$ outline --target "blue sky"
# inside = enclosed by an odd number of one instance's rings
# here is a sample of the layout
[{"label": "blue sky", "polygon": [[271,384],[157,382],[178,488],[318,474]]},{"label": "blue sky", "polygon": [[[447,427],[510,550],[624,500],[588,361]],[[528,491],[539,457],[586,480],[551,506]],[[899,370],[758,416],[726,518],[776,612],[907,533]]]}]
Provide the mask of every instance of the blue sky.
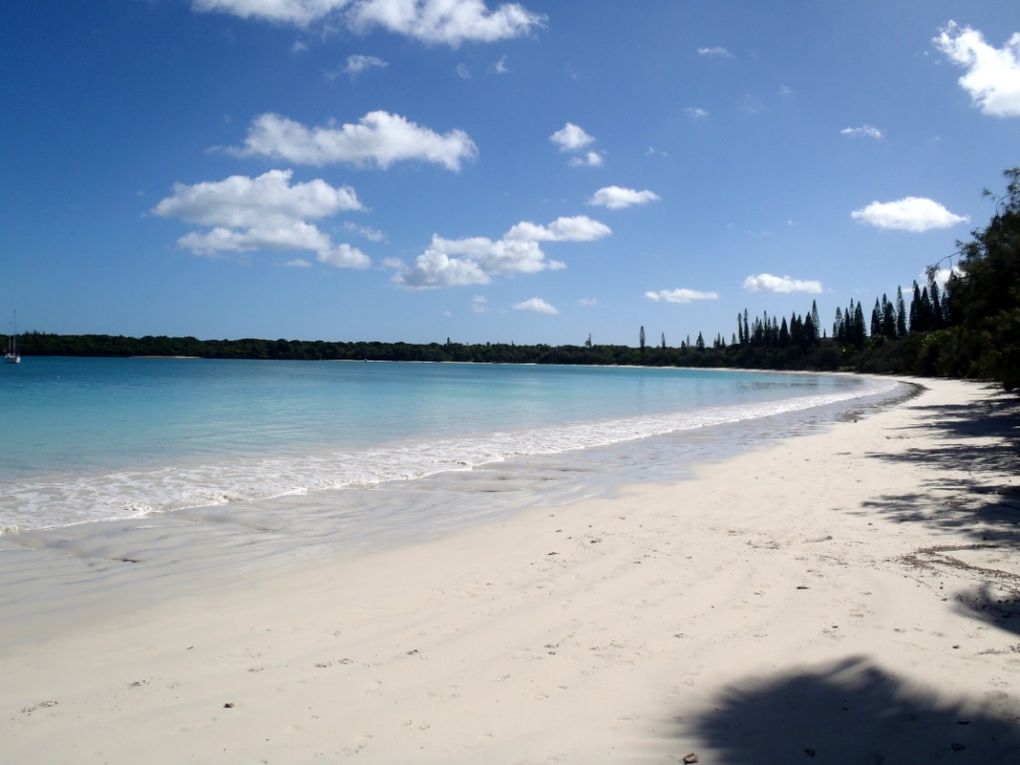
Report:
[{"label": "blue sky", "polygon": [[1011,1],[831,2],[497,2],[475,0],[129,0],[53,3],[12,0],[0,6],[0,313],[17,309],[21,328],[44,331],[354,340],[581,343],[590,334],[595,342],[636,344],[639,326],[674,345],[696,332],[732,334],[737,311],[802,312],[816,299],[825,325],[851,299],[871,302],[913,280],[993,211],[981,189],[1001,190],[1001,171],[1020,163],[1020,4]]}]

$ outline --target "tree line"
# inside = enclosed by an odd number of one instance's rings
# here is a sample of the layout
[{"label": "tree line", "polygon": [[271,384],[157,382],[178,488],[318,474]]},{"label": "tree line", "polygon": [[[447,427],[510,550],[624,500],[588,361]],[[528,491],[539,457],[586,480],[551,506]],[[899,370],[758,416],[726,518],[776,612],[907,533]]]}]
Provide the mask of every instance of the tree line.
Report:
[{"label": "tree line", "polygon": [[421,344],[374,342],[337,342],[276,339],[202,340],[193,337],[82,335],[64,335],[30,332],[18,335],[22,355],[107,356],[188,356],[216,359],[269,359],[633,365],[756,368],[785,370],[850,371],[948,376],[996,380],[1009,389],[1020,387],[1020,167],[1006,170],[1006,193],[1000,197],[986,191],[995,201],[995,212],[987,227],[972,232],[972,240],[959,243],[959,265],[940,289],[936,276],[941,261],[930,267],[924,284],[914,283],[908,307],[899,286],[892,301],[884,294],[876,300],[867,320],[863,303],[852,301],[836,310],[830,333],[823,327],[815,301],[803,314],[749,316],[746,309],[737,316],[737,329],[727,343],[721,332],[708,344],[700,331],[693,342],[689,335],[676,347],[668,347],[664,332],[657,346],[648,345],[644,326],[640,327],[637,347],[593,344],[590,336],[580,345],[519,345],[512,343],[465,344],[453,342]]}]

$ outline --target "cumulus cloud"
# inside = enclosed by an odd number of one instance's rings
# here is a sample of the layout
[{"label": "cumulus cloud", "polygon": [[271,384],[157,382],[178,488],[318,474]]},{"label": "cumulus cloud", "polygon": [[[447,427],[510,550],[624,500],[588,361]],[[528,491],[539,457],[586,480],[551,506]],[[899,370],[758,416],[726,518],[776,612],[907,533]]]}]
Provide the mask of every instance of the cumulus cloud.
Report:
[{"label": "cumulus cloud", "polygon": [[1014,33],[1000,50],[988,44],[980,31],[967,27],[961,27],[951,20],[933,41],[934,45],[953,62],[966,68],[967,72],[958,81],[961,87],[969,93],[973,103],[983,114],[999,117],[1020,117],[1020,33]]},{"label": "cumulus cloud", "polygon": [[299,268],[311,268],[312,264],[308,260],[301,258],[296,258],[288,261],[284,264],[286,267]]},{"label": "cumulus cloud", "polygon": [[733,54],[726,48],[719,46],[714,46],[712,47],[702,47],[698,48],[699,55],[713,57],[733,58]]},{"label": "cumulus cloud", "polygon": [[[948,268],[937,268],[931,274],[932,279],[940,288],[945,286],[951,276],[964,277],[965,273],[959,266],[952,266]],[[927,271],[922,271],[917,280],[919,284],[925,284],[929,279],[929,275]],[[906,289],[903,294],[907,294]]]},{"label": "cumulus cloud", "polygon": [[482,295],[474,295],[471,300],[471,309],[473,313],[479,314],[486,313],[488,309],[487,306],[487,298]]},{"label": "cumulus cloud", "polygon": [[345,230],[352,233],[356,233],[370,241],[378,243],[386,241],[386,234],[382,231],[369,226],[361,226],[351,221],[345,221],[343,225]]},{"label": "cumulus cloud", "polygon": [[453,171],[460,171],[461,163],[477,156],[477,147],[463,130],[454,130],[441,134],[410,121],[403,116],[375,110],[361,118],[358,123],[309,128],[298,122],[277,114],[265,113],[251,121],[243,146],[227,150],[239,156],[261,156],[284,159],[291,162],[316,166],[335,163],[350,163],[356,165],[375,165],[385,170],[395,162],[415,160],[433,163]]},{"label": "cumulus cloud", "polygon": [[948,228],[967,221],[969,217],[956,215],[940,204],[931,199],[911,196],[895,201],[882,203],[875,201],[865,207],[851,212],[851,217],[863,223],[884,229],[895,229],[918,233],[934,229]]},{"label": "cumulus cloud", "polygon": [[367,70],[373,68],[384,68],[388,66],[387,62],[375,56],[360,54],[354,54],[348,56],[342,70],[346,74],[352,79],[355,79],[358,75]]},{"label": "cumulus cloud", "polygon": [[348,0],[192,0],[193,10],[200,12],[222,12],[247,19],[257,19],[300,26],[305,26],[312,22],[340,9],[347,5]]},{"label": "cumulus cloud", "polygon": [[532,298],[512,305],[515,310],[528,311],[551,315],[556,315],[560,312],[555,307],[544,300],[537,297]]},{"label": "cumulus cloud", "polygon": [[604,224],[581,214],[580,216],[562,217],[545,226],[539,225],[525,221],[517,224],[509,229],[504,239],[524,241],[543,241],[560,242],[564,241],[581,242],[592,241],[603,238],[611,234],[610,228]]},{"label": "cumulus cloud", "polygon": [[329,217],[343,211],[362,210],[362,205],[354,189],[348,186],[334,187],[320,179],[304,183],[290,184],[293,170],[271,170],[255,178],[238,175],[216,182],[203,182],[192,185],[174,184],[172,195],[161,200],[153,210],[157,215],[177,218],[200,225],[233,227],[248,227],[286,220]]},{"label": "cumulus cloud", "polygon": [[564,127],[549,136],[550,141],[558,145],[561,151],[568,152],[580,150],[594,142],[595,138],[587,133],[580,127],[572,123],[567,122]]},{"label": "cumulus cloud", "polygon": [[543,26],[545,18],[516,3],[507,3],[490,10],[482,0],[192,0],[192,7],[199,12],[221,12],[247,19],[254,19],[303,27],[328,19],[342,24],[353,31],[363,33],[377,27],[430,44],[445,44],[455,48],[464,42],[489,42],[525,36]]},{"label": "cumulus cloud", "polygon": [[604,161],[603,155],[596,151],[588,151],[582,155],[573,157],[570,159],[568,164],[572,167],[598,167],[602,165]]},{"label": "cumulus cloud", "polygon": [[[556,144],[561,152],[577,152],[595,142],[595,138],[573,123],[567,122],[564,127],[549,136],[549,140]],[[568,164],[573,167],[597,167],[603,165],[604,157],[599,151],[590,150],[582,154],[572,157]]]},{"label": "cumulus cloud", "polygon": [[694,119],[703,119],[709,117],[709,112],[703,108],[697,107],[688,107],[684,109],[684,113],[688,116]]},{"label": "cumulus cloud", "polygon": [[661,199],[657,194],[649,190],[637,190],[613,185],[599,189],[588,201],[589,205],[606,207],[610,209],[622,209],[636,205],[641,205]]},{"label": "cumulus cloud", "polygon": [[334,187],[320,179],[291,185],[292,170],[272,170],[258,177],[232,176],[222,181],[197,183],[193,185],[175,184],[171,195],[161,200],[152,210],[154,214],[210,228],[202,232],[190,232],[179,239],[179,244],[197,255],[212,255],[270,249],[312,251],[320,262],[339,267],[365,268],[371,262],[364,253],[346,244],[334,245],[329,236],[309,221],[331,217],[341,212],[364,209],[353,188]]},{"label": "cumulus cloud", "polygon": [[529,11],[520,4],[509,2],[490,11],[482,0],[354,0],[347,15],[349,26],[356,31],[365,31],[377,26],[428,43],[440,43],[456,47],[465,42],[491,42],[525,36],[543,26],[546,17]]},{"label": "cumulus cloud", "polygon": [[496,61],[493,67],[493,71],[497,74],[504,74],[509,73],[509,69],[506,64],[507,57],[508,56],[504,55]]},{"label": "cumulus cloud", "polygon": [[460,79],[471,79],[471,74],[470,70],[466,64],[461,62],[455,66],[455,72]]},{"label": "cumulus cloud", "polygon": [[823,290],[820,281],[795,279],[788,276],[777,276],[767,273],[748,276],[743,283],[744,289],[753,292],[782,293],[797,293],[821,294]]},{"label": "cumulus cloud", "polygon": [[580,298],[578,301],[579,304],[585,307],[592,307],[598,304],[597,298],[591,297],[587,297],[585,298]]},{"label": "cumulus cloud", "polygon": [[679,288],[671,290],[648,291],[644,294],[649,299],[655,302],[663,302],[684,304],[699,300],[714,300],[719,298],[719,293],[702,291],[685,288]]},{"label": "cumulus cloud", "polygon": [[413,289],[422,289],[490,283],[493,277],[501,275],[534,273],[565,268],[562,262],[547,259],[540,246],[541,242],[591,242],[612,234],[608,226],[585,216],[560,217],[545,226],[526,221],[520,222],[507,231],[502,238],[495,240],[485,237],[473,237],[461,239],[447,239],[438,235],[433,236],[430,246],[409,266],[399,262],[389,264],[397,270],[393,279],[396,284]]},{"label": "cumulus cloud", "polygon": [[866,137],[874,139],[881,139],[885,136],[881,130],[871,125],[867,124],[855,127],[846,127],[840,131],[841,134],[852,138],[861,137]]}]

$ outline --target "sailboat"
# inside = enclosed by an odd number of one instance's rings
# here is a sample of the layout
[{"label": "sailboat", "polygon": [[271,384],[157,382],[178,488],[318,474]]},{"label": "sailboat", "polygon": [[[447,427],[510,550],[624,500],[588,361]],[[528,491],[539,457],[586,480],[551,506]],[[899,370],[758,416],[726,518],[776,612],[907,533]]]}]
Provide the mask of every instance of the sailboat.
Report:
[{"label": "sailboat", "polygon": [[17,351],[17,346],[16,342],[17,338],[16,312],[14,312],[12,318],[12,333],[9,338],[8,347],[3,359],[5,364],[21,364],[21,358]]}]

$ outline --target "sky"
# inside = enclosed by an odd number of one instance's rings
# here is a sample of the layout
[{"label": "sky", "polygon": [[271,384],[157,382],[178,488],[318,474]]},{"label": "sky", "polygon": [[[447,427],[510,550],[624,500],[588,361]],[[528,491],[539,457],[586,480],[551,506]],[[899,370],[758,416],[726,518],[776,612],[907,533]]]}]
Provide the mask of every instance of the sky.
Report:
[{"label": "sky", "polygon": [[672,346],[697,333],[731,339],[738,312],[805,313],[816,300],[825,327],[839,305],[890,295],[954,252],[995,210],[981,190],[1003,191],[1002,171],[1020,164],[1020,4],[1012,0],[945,0],[779,3],[673,0],[502,3],[480,0],[5,0],[0,12],[0,317],[17,309],[19,329],[45,332],[427,342],[606,343],[637,345],[639,327]]}]

